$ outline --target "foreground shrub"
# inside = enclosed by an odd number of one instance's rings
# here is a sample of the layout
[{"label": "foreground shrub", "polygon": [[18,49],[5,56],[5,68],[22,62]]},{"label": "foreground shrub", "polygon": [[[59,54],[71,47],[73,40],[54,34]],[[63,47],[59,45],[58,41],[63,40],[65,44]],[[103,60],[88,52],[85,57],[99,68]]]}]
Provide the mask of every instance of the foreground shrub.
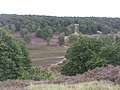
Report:
[{"label": "foreground shrub", "polygon": [[32,68],[28,70],[30,71],[23,71],[22,74],[22,76],[18,78],[20,79],[27,80],[50,80],[55,78],[54,75],[54,73],[52,71],[48,70],[49,71],[44,71],[39,68],[35,67]]},{"label": "foreground shrub", "polygon": [[0,80],[12,79],[16,79],[21,76],[21,72],[24,70],[28,70],[30,67],[30,58],[28,57],[28,53],[24,44],[25,43],[19,42],[14,38],[5,30],[1,28],[0,29]]},{"label": "foreground shrub", "polygon": [[69,49],[68,50],[66,54],[66,60],[63,65],[62,70],[62,74],[67,75],[74,75],[83,73],[89,70],[89,69],[93,69],[97,67],[104,67],[110,64],[111,65],[115,66],[120,65],[120,42],[112,42],[112,40],[109,44],[108,41],[106,44],[105,40],[98,39],[98,40],[94,38],[80,37],[80,39],[73,43]]},{"label": "foreground shrub", "polygon": [[70,85],[56,84],[48,84],[36,85],[32,85],[32,84],[26,88],[30,89],[28,90],[120,90],[120,86],[119,85],[115,85],[111,83],[112,84],[108,84],[101,82],[93,81],[95,82],[89,82],[77,84]]},{"label": "foreground shrub", "polygon": [[73,34],[68,37],[69,41],[69,43],[72,43],[78,39],[78,36]]},{"label": "foreground shrub", "polygon": [[62,68],[62,74],[67,75],[76,75],[78,73],[82,73],[88,70],[90,68],[87,68],[86,63],[91,60],[93,56],[97,54],[100,50],[100,49],[103,45],[104,44],[100,41],[94,38],[81,37],[75,42],[74,42],[68,50],[66,54],[66,60]]}]

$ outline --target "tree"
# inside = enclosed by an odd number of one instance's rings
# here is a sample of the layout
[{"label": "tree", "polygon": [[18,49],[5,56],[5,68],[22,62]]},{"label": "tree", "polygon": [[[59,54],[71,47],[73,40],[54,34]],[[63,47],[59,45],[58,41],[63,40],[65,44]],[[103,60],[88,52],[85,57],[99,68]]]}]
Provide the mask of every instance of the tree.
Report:
[{"label": "tree", "polygon": [[59,44],[60,46],[64,44],[64,37],[65,37],[64,33],[60,33],[58,40],[59,38]]},{"label": "tree", "polygon": [[23,27],[20,31],[20,33],[22,37],[23,39],[25,35],[29,33],[30,32],[26,29],[23,29]]},{"label": "tree", "polygon": [[62,74],[67,75],[75,75],[81,73],[83,73],[89,69],[88,67],[87,69],[86,63],[91,60],[94,55],[98,53],[103,45],[104,44],[100,41],[94,38],[80,37],[77,41],[72,44],[68,50],[65,57],[66,57],[66,61],[65,61],[63,66],[62,69]]},{"label": "tree", "polygon": [[28,53],[24,44],[25,43],[19,42],[14,38],[6,31],[4,30],[6,29],[0,28],[0,80],[12,79],[16,79],[21,76],[21,72],[24,70],[28,70],[30,67],[30,59],[28,55]]},{"label": "tree", "polygon": [[16,30],[16,28],[14,24],[11,24],[10,26],[10,30],[13,32],[17,31]]},{"label": "tree", "polygon": [[39,26],[35,34],[36,37],[41,37],[41,33],[42,31],[40,27]]},{"label": "tree", "polygon": [[114,41],[114,37],[113,39],[114,36],[110,35],[101,35],[99,39],[105,44],[103,45],[112,45]]},{"label": "tree", "polygon": [[78,36],[73,34],[68,37],[69,41],[69,43],[72,43],[78,39]]},{"label": "tree", "polygon": [[31,36],[30,33],[25,35],[24,36],[23,40],[28,44],[29,44],[31,40]]},{"label": "tree", "polygon": [[49,38],[52,37],[53,32],[51,28],[47,26],[46,27],[42,29],[38,28],[37,33],[36,31],[36,36],[39,37],[43,38],[45,41],[49,36]]}]

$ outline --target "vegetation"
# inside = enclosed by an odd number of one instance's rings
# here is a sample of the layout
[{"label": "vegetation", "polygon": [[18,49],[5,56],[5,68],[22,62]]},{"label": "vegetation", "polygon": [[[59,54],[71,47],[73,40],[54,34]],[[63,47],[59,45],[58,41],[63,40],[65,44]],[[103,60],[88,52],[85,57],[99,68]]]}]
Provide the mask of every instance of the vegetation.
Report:
[{"label": "vegetation", "polygon": [[[40,48],[36,47],[31,49],[36,49],[36,51],[30,51],[32,55],[30,55],[33,60],[35,66],[38,65],[44,65],[45,67],[50,66],[53,62],[55,63],[63,58],[63,56],[66,52],[66,59],[62,67],[62,74],[66,75],[70,75],[70,76],[78,74],[86,75],[86,77],[88,77],[92,75],[96,78],[94,79],[100,80],[101,76],[99,72],[96,74],[96,70],[93,75],[93,73],[90,72],[90,74],[86,74],[90,69],[93,69],[97,67],[102,67],[109,66],[107,65],[111,64],[114,66],[120,65],[120,43],[119,41],[120,37],[118,36],[117,35],[114,39],[112,35],[113,33],[117,33],[120,29],[120,18],[109,18],[101,17],[103,18],[95,17],[60,17],[48,16],[26,15],[7,15],[4,14],[0,15],[0,49],[0,80],[15,79],[30,80],[47,80],[54,79],[54,73],[50,71],[43,71],[39,68],[31,67],[31,63],[25,43],[22,41],[17,40],[11,36],[8,32],[14,34],[14,32],[20,32],[21,36],[26,43],[29,44],[31,39],[31,34],[33,36],[35,32],[36,37],[39,37],[45,40],[46,40],[48,47],[45,47],[46,51],[42,50],[45,48]],[[105,89],[109,89],[112,90],[117,89],[119,90],[119,86],[114,86],[111,84],[107,84],[105,85],[99,82],[94,82],[95,84],[88,83],[79,84],[71,86],[67,85],[52,85],[54,87],[51,87],[51,84],[46,86],[48,86],[49,87],[44,87],[44,89],[48,88],[52,88],[52,90],[61,89],[65,90],[63,89],[69,90],[74,87],[75,90],[80,89],[82,90],[91,88],[96,90],[96,86],[100,90],[102,86],[104,90]],[[59,39],[59,46],[64,45],[66,36],[69,39],[70,47],[67,52],[67,54],[65,49],[59,50],[57,46],[56,45],[56,50],[51,49],[47,50],[50,44],[52,45],[50,41],[54,33],[59,34],[59,38],[55,36],[55,37]],[[113,70],[113,73],[110,72],[111,68],[110,69],[102,72],[107,73],[107,75],[102,74],[104,76],[111,81],[119,83],[120,79],[119,78],[119,70]],[[97,38],[80,37],[74,34],[75,32],[75,26],[74,24],[78,25],[78,32],[80,31],[81,33],[86,34],[91,34],[89,35],[85,35],[88,36],[99,33],[97,32],[100,31],[105,35],[101,35],[96,39]],[[36,86],[32,85],[34,86],[29,86],[36,90],[38,88],[42,89],[43,86],[36,85]],[[77,83],[81,78],[83,81],[83,77],[82,77],[78,79],[77,77]],[[98,74],[98,78],[94,76],[94,74],[97,75]],[[84,86],[84,84],[86,85],[87,84],[88,87]],[[84,74],[81,73],[87,72]],[[73,77],[70,80],[72,81]]]},{"label": "vegetation", "polygon": [[23,39],[27,33],[28,35],[29,33],[30,32],[26,29],[22,29],[21,28],[20,33],[22,37]]},{"label": "vegetation", "polygon": [[41,29],[39,28],[36,33],[36,36],[39,37],[43,38],[44,40],[48,40],[46,39],[52,37],[53,32],[50,26],[46,26],[45,28]]},{"label": "vegetation", "polygon": [[64,44],[64,40],[65,36],[64,33],[60,33],[58,40],[59,38],[59,44],[60,46]]},{"label": "vegetation", "polygon": [[82,73],[88,70],[88,68],[86,66],[87,61],[90,61],[91,59],[94,55],[94,54],[98,53],[103,44],[102,43],[102,42],[94,38],[80,37],[79,40],[78,40],[72,44],[70,48],[68,50],[66,54],[66,59],[67,59],[64,64],[63,66],[62,73],[62,74],[69,75],[76,75],[78,73]]},{"label": "vegetation", "polygon": [[93,82],[88,82],[77,84],[72,85],[68,85],[58,84],[60,85],[56,84],[49,84],[35,85],[32,84],[26,88],[30,89],[28,90],[119,90],[120,88],[120,86],[119,85],[115,85],[111,83],[112,84],[108,84],[101,82],[95,81]]},{"label": "vegetation", "polygon": [[12,79],[16,79],[21,76],[21,72],[24,70],[26,70],[30,68],[30,58],[28,57],[28,53],[24,44],[24,43],[16,41],[6,30],[5,32],[5,29],[0,28],[0,80]]},{"label": "vegetation", "polygon": [[119,31],[120,29],[120,18],[112,18],[100,17],[102,18],[98,17],[62,17],[46,16],[29,15],[13,15],[1,14],[0,17],[0,27],[4,27],[7,31],[12,30],[12,32],[16,31],[20,31],[23,27],[23,29],[27,29],[30,32],[36,32],[39,28],[40,27],[42,29],[48,27],[54,32],[65,33],[65,35],[69,35],[73,33],[74,33],[74,24],[79,24],[79,31],[83,33],[84,34],[96,34],[98,30],[99,32],[100,30],[103,34],[107,34],[113,32]]},{"label": "vegetation", "polygon": [[78,36],[73,34],[68,37],[69,41],[69,43],[73,43],[75,41],[80,37]]},{"label": "vegetation", "polygon": [[42,71],[38,68],[33,68],[31,67],[31,63],[30,59],[28,55],[27,47],[25,47],[25,43],[21,41],[17,40],[11,36],[8,32],[1,28],[0,31],[0,64],[1,62],[0,69],[0,80],[15,79],[19,79],[38,80],[53,79],[53,73],[49,71],[50,72],[46,72]]},{"label": "vegetation", "polygon": [[19,79],[28,80],[48,80],[56,78],[55,77],[54,73],[51,71],[43,71],[39,68],[35,67],[37,68],[34,67],[32,68],[27,71],[22,71],[22,76],[19,77]]},{"label": "vegetation", "polygon": [[96,67],[103,67],[108,65],[109,64],[110,64],[115,66],[120,65],[120,60],[119,62],[120,56],[119,57],[120,52],[120,48],[119,44],[120,42],[112,42],[112,41],[110,42],[111,39],[107,37],[107,38],[98,39],[98,40],[95,38],[80,37],[79,40],[78,40],[71,45],[71,46],[68,50],[66,55],[66,59],[67,59],[64,64],[62,68],[62,74],[67,75],[75,75],[81,73],[83,73],[89,70],[90,69],[94,69]]}]

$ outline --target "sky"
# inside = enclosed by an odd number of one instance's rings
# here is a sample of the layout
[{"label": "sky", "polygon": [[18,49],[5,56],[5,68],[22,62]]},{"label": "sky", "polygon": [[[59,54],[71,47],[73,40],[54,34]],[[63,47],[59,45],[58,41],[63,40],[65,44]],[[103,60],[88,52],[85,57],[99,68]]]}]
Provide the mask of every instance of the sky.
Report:
[{"label": "sky", "polygon": [[93,16],[96,17],[120,17],[120,0],[0,0],[0,14],[16,14],[23,15],[27,14],[36,15],[41,15],[58,16],[72,16],[89,17]]}]

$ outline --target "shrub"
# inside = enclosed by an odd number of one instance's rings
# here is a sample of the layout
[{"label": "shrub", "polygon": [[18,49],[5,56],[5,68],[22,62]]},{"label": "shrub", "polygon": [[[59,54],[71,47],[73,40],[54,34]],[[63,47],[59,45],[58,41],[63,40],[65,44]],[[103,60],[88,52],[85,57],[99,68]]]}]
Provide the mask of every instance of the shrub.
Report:
[{"label": "shrub", "polygon": [[25,35],[28,34],[29,34],[29,33],[28,29],[23,29],[23,27],[20,31],[20,33],[23,39]]},{"label": "shrub", "polygon": [[74,35],[71,35],[67,38],[69,38],[69,43],[72,43],[78,39],[78,36],[73,34]]},{"label": "shrub", "polygon": [[100,49],[103,45],[104,44],[100,41],[94,38],[81,37],[75,42],[74,42],[68,50],[65,57],[66,57],[66,61],[65,61],[63,66],[62,69],[62,74],[67,75],[76,75],[78,73],[82,73],[88,70],[90,68],[87,68],[86,63],[92,59],[93,55],[97,54],[100,50]]},{"label": "shrub", "polygon": [[28,70],[30,71],[26,71],[26,70],[22,72],[22,76],[20,77],[19,78],[19,79],[28,80],[47,80],[54,79],[54,73],[51,71],[43,71],[39,68],[35,67],[32,68]]},{"label": "shrub", "polygon": [[39,28],[36,32],[36,37],[40,37],[45,40],[49,37],[52,37],[53,31],[51,28],[47,27],[46,27],[42,29]]},{"label": "shrub", "polygon": [[64,37],[65,37],[64,33],[60,33],[58,40],[59,38],[59,44],[60,46],[64,44]]},{"label": "shrub", "polygon": [[[110,64],[114,66],[120,65],[120,42],[116,42],[116,44],[114,41],[110,40],[110,38],[109,37],[102,39],[98,39],[98,40],[94,38],[80,37],[80,39],[73,43],[69,49],[68,50],[66,55],[66,59],[67,59],[63,65],[62,70],[62,74],[67,75],[75,75],[81,73],[83,73],[89,70],[90,69],[94,69],[96,67],[104,67]],[[105,40],[108,40],[112,42],[108,42]]]},{"label": "shrub", "polygon": [[31,40],[31,36],[30,33],[28,34],[26,34],[23,39],[27,44],[29,44]]},{"label": "shrub", "polygon": [[19,42],[14,38],[5,30],[1,28],[0,29],[0,80],[13,79],[17,79],[20,75],[21,77],[21,72],[24,70],[26,70],[30,68],[30,58],[28,57],[28,53],[24,44],[25,43]]}]

